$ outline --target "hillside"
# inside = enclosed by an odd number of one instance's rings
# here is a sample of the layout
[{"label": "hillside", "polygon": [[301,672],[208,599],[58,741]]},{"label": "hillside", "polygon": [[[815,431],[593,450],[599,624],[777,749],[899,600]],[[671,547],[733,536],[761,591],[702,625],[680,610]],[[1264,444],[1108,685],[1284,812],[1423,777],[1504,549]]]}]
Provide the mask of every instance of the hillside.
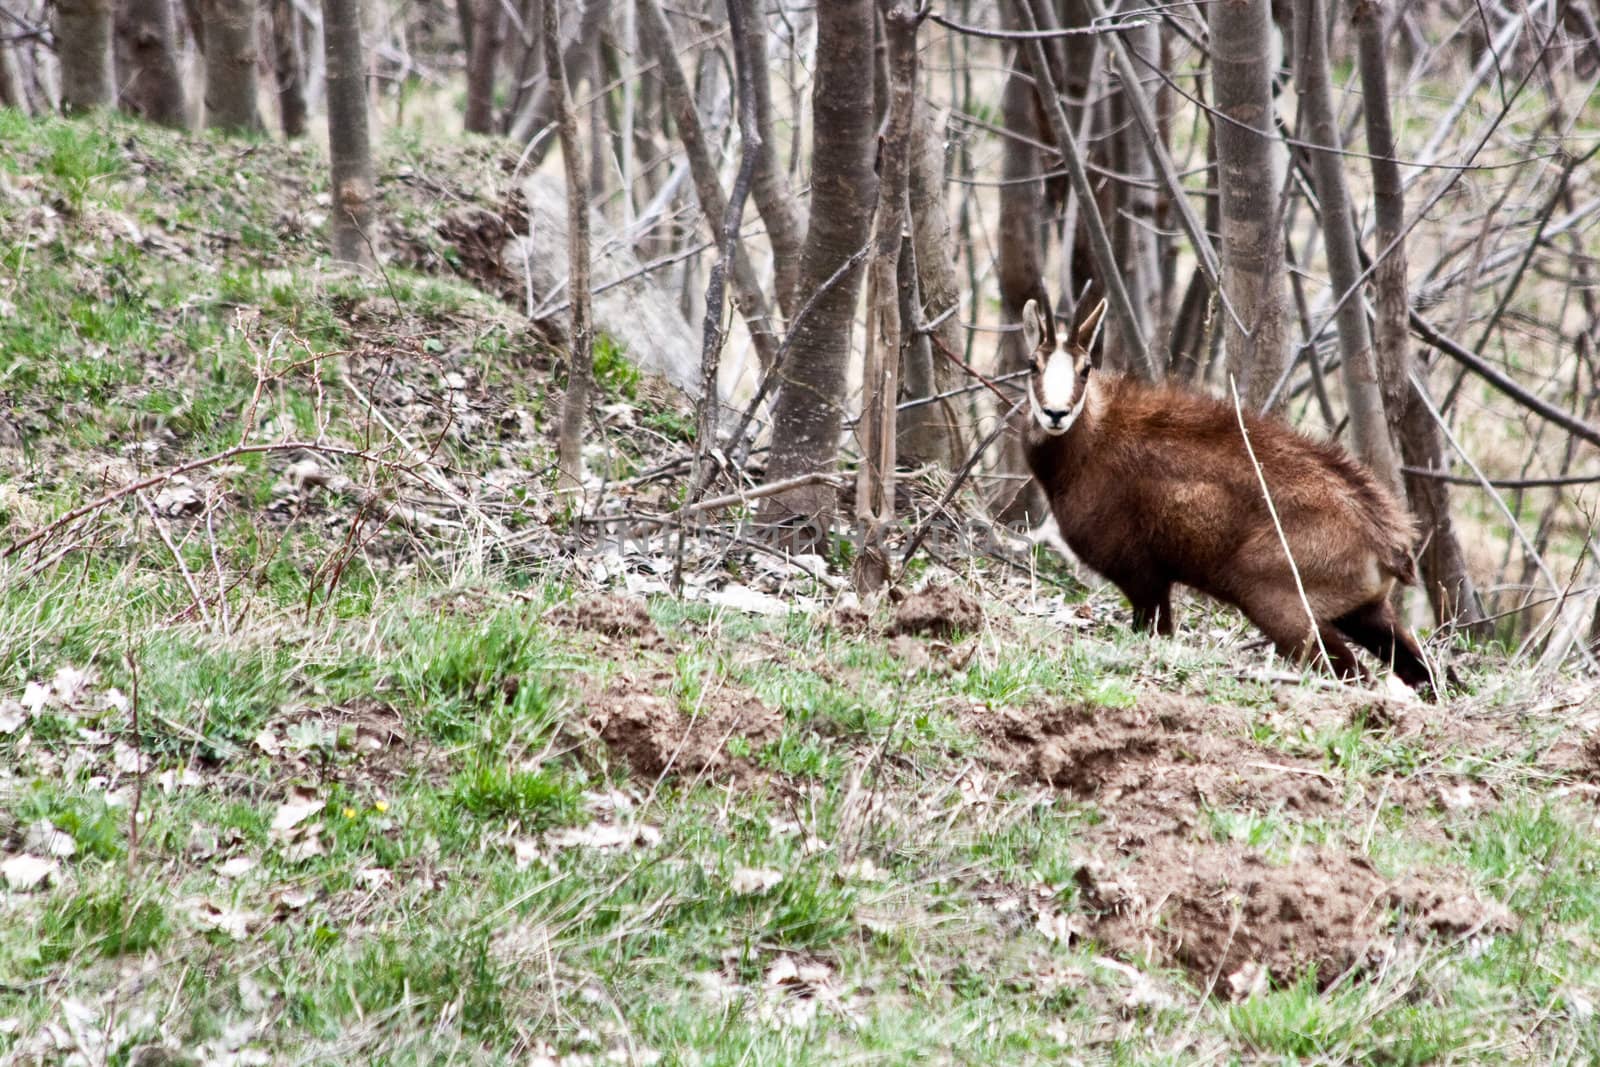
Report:
[{"label": "hillside", "polygon": [[[1462,675],[1465,691],[1436,706],[1285,671],[1236,615],[1190,600],[1174,640],[1134,637],[1115,591],[1084,588],[1040,553],[1002,561],[937,552],[895,596],[864,607],[847,594],[848,550],[794,564],[719,534],[607,543],[552,488],[555,345],[500,296],[479,223],[506,209],[507,169],[488,144],[389,143],[381,163],[388,270],[375,282],[333,270],[324,255],[325,167],[314,148],[175,135],[118,119],[27,120],[0,115],[0,692],[0,1059],[16,1064],[1114,1062],[1578,1063],[1600,1058],[1599,695],[1592,681],[1537,670],[1514,655],[1429,645]],[[603,342],[594,466],[628,514],[659,514],[677,503],[660,470],[681,458],[693,418],[674,393]]]}]

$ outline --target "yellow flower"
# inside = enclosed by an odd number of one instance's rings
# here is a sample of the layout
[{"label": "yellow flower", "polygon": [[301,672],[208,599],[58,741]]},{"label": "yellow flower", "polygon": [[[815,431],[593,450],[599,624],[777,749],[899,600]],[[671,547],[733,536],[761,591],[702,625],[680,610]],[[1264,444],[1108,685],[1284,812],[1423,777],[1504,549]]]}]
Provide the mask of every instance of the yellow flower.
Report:
[{"label": "yellow flower", "polygon": [[352,819],[356,817],[357,813],[356,809],[352,807],[343,807],[343,816],[348,819]]}]

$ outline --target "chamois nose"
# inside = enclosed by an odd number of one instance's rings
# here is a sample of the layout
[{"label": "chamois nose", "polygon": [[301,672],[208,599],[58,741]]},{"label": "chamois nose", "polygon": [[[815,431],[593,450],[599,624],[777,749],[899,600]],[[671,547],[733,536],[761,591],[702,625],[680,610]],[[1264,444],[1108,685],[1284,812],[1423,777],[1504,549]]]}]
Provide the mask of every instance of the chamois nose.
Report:
[{"label": "chamois nose", "polygon": [[1041,414],[1050,422],[1052,426],[1059,426],[1069,413],[1065,410],[1060,410],[1041,407]]}]

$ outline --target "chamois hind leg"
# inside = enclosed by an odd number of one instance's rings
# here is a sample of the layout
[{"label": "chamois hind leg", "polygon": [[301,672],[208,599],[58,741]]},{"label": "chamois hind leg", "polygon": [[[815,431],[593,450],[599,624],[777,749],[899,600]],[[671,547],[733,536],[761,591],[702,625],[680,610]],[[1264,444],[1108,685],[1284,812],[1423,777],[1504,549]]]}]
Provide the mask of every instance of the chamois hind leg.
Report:
[{"label": "chamois hind leg", "polygon": [[1335,619],[1333,624],[1352,640],[1368,650],[1381,661],[1392,666],[1394,672],[1407,686],[1432,696],[1432,677],[1417,642],[1400,622],[1391,603],[1385,598],[1380,598]]},{"label": "chamois hind leg", "polygon": [[1154,584],[1136,588],[1126,586],[1122,588],[1130,603],[1133,613],[1133,628],[1139,632],[1155,632],[1161,636],[1170,637],[1174,632],[1174,621],[1171,600],[1171,583],[1162,586]]},{"label": "chamois hind leg", "polygon": [[1300,664],[1319,658],[1319,649],[1325,651],[1329,666],[1339,678],[1350,681],[1367,681],[1369,676],[1339,632],[1331,625],[1318,623],[1314,633],[1303,605],[1296,596],[1287,597],[1270,595],[1253,598],[1241,606],[1246,615],[1273,643],[1279,655],[1293,663]]}]

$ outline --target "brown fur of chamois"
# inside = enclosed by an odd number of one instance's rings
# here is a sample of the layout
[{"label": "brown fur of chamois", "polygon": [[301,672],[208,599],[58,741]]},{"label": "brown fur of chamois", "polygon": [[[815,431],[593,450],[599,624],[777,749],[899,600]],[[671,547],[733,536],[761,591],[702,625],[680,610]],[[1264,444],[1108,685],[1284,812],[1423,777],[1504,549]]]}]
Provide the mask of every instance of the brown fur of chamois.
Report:
[{"label": "brown fur of chamois", "polygon": [[[1172,634],[1171,586],[1181,583],[1240,609],[1286,657],[1297,663],[1318,655],[1318,636],[1335,672],[1346,679],[1367,677],[1348,643],[1365,647],[1411,687],[1428,692],[1432,679],[1417,642],[1399,621],[1388,598],[1396,583],[1414,583],[1414,523],[1370,471],[1335,444],[1315,441],[1273,418],[1246,413],[1243,421],[1285,536],[1280,540],[1232,405],[1208,396],[1097,371],[1088,352],[1104,301],[1065,343],[1057,343],[1054,327],[1030,300],[1023,323],[1032,361],[1026,453],[1033,472],[1047,494],[1062,537],[1079,559],[1119,587],[1132,605],[1135,628]],[[1282,541],[1286,540],[1306,595],[1303,602]]]}]

